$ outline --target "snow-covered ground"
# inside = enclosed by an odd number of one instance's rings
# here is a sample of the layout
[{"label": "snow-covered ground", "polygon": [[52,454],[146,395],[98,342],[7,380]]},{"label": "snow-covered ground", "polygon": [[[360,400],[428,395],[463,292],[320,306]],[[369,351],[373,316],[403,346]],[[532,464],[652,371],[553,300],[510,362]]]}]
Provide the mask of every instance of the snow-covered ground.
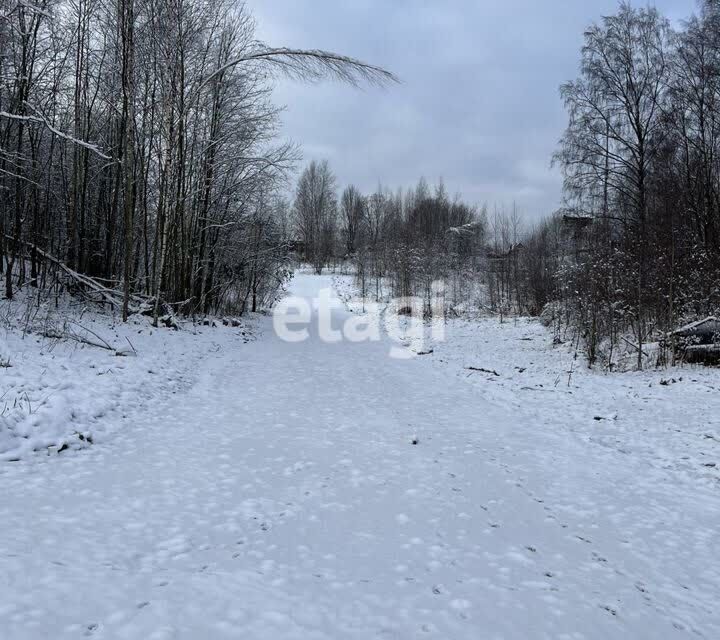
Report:
[{"label": "snow-covered ground", "polygon": [[102,443],[126,422],[126,415],[179,391],[190,381],[189,372],[203,359],[211,355],[227,342],[242,344],[251,338],[250,328],[219,329],[188,324],[185,331],[177,332],[165,329],[154,329],[149,318],[134,317],[126,326],[112,315],[64,304],[57,311],[52,299],[38,307],[22,296],[16,302],[0,302],[0,463],[71,449],[83,448]]},{"label": "snow-covered ground", "polygon": [[[129,337],[139,355],[122,359],[109,352],[57,345],[53,364],[13,331],[5,335],[12,367],[0,369],[2,392],[21,384],[56,389],[59,399],[35,425],[36,429],[67,407],[90,407],[63,430],[101,434],[90,447],[49,455],[18,455],[20,462],[0,462],[0,637],[4,639],[79,638],[407,639],[580,638],[720,638],[719,471],[720,371],[693,369],[606,375],[587,372],[567,348],[551,348],[545,330],[533,322],[456,321],[431,354],[409,360],[389,358],[390,341],[327,344],[312,327],[309,340],[291,345],[273,336],[270,318],[259,320],[254,342],[232,328],[150,334],[143,326],[102,333],[115,344]],[[332,283],[332,277],[298,274],[290,289],[309,298]],[[332,312],[336,326],[352,314],[337,303]],[[12,419],[27,430],[29,418]],[[107,378],[99,372],[124,366]]]}]

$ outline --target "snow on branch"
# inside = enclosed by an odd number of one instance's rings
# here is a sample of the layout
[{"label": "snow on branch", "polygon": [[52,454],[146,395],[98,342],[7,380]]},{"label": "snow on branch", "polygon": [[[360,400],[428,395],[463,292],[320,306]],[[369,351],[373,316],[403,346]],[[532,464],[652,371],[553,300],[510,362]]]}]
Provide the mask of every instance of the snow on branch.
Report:
[{"label": "snow on branch", "polygon": [[41,185],[31,179],[16,173],[11,172],[4,169],[0,167],[0,173],[8,176],[11,178],[21,180],[29,183],[37,187],[41,188]]},{"label": "snow on branch", "polygon": [[29,108],[37,114],[36,116],[28,115],[13,114],[4,111],[0,111],[0,117],[4,117],[9,119],[40,123],[46,127],[55,135],[72,143],[86,148],[100,157],[106,160],[114,160],[111,156],[104,154],[99,146],[95,144],[78,139],[66,133],[59,130],[49,123],[45,117],[36,109],[30,105],[26,103]]},{"label": "snow on branch", "polygon": [[217,69],[203,82],[203,86],[225,71],[241,63],[257,61],[265,63],[279,73],[289,77],[316,81],[326,78],[333,78],[355,86],[366,83],[380,86],[400,81],[394,74],[380,67],[368,64],[353,58],[321,50],[307,50],[259,46],[254,51],[228,62]]}]

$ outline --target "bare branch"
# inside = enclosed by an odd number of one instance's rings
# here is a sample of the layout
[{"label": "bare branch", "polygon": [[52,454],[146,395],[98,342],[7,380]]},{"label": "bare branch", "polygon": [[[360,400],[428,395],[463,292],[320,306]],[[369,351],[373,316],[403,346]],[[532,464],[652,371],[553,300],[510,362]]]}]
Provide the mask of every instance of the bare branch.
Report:
[{"label": "bare branch", "polygon": [[339,80],[356,87],[363,83],[379,86],[400,82],[398,78],[390,72],[380,67],[368,64],[353,58],[321,50],[307,50],[284,48],[271,48],[261,45],[248,54],[224,64],[204,80],[203,86],[229,69],[243,63],[256,62],[266,63],[274,71],[289,78],[317,81],[327,78]]}]

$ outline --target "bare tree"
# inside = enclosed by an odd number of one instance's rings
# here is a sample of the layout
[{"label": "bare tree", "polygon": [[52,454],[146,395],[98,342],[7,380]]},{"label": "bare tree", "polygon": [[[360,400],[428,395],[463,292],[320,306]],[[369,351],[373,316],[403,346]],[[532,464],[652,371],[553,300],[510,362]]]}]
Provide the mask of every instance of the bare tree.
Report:
[{"label": "bare tree", "polygon": [[366,215],[365,202],[359,190],[355,186],[349,185],[342,193],[340,206],[342,221],[342,228],[345,250],[349,256],[355,253]]},{"label": "bare tree", "polygon": [[337,220],[337,208],[336,181],[327,161],[318,162],[312,161],[301,175],[297,186],[293,211],[296,227],[304,247],[304,257],[315,269],[320,274],[333,253]]},{"label": "bare tree", "polygon": [[[594,25],[586,31],[581,78],[562,86],[561,92],[570,116],[570,123],[556,158],[565,171],[567,192],[592,215],[602,215],[605,219],[612,218],[621,224],[634,251],[633,264],[627,266],[636,273],[634,289],[634,326],[638,347],[638,366],[642,366],[642,344],[646,336],[644,306],[646,301],[648,260],[647,256],[650,177],[653,165],[662,149],[666,135],[663,114],[663,107],[668,84],[669,23],[653,8],[635,9],[624,2],[616,15],[605,17],[601,25]],[[598,194],[602,203],[601,211],[597,211]]]}]

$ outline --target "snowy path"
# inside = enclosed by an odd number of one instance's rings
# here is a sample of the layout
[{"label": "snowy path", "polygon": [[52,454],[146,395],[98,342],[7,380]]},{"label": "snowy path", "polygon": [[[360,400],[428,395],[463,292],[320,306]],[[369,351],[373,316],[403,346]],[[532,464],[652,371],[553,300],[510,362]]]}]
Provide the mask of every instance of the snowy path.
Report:
[{"label": "snowy path", "polygon": [[[316,337],[292,346],[273,337],[268,323],[263,338],[244,346],[232,341],[200,364],[192,387],[141,414],[128,413],[129,426],[108,443],[69,455],[8,465],[0,469],[0,637],[4,640],[53,638],[210,639],[468,638],[720,638],[717,487],[671,493],[647,479],[634,461],[601,454],[566,434],[533,427],[469,384],[461,384],[425,358],[408,361],[388,359],[389,343],[325,344]],[[294,290],[308,296],[331,280],[301,275]],[[348,312],[337,308],[334,319],[342,320]]]}]

